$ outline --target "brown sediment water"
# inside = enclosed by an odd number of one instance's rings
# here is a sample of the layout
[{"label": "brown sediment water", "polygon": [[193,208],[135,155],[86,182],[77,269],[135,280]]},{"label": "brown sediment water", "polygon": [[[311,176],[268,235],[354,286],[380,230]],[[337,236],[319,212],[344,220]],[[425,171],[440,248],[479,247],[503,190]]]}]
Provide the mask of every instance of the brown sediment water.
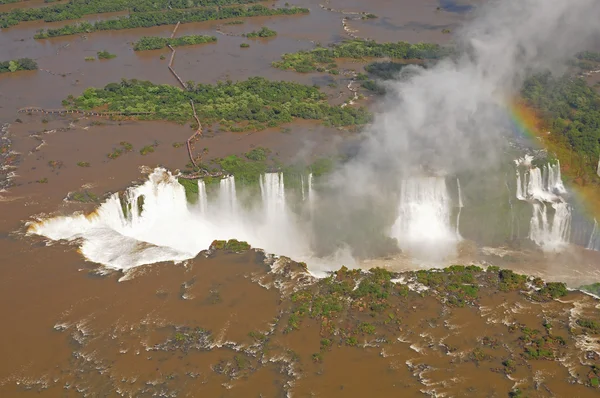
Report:
[{"label": "brown sediment water", "polygon": [[[3,319],[0,335],[0,396],[175,396],[387,396],[391,395],[504,396],[517,385],[531,396],[593,396],[598,392],[585,385],[591,364],[599,364],[597,335],[584,333],[574,322],[583,317],[598,321],[596,300],[575,292],[560,299],[538,303],[517,292],[482,288],[476,304],[462,308],[450,306],[434,294],[410,292],[406,297],[392,295],[384,312],[373,313],[362,305],[332,317],[304,318],[299,330],[286,330],[291,310],[297,304],[291,293],[303,284],[285,272],[273,273],[260,252],[202,254],[181,264],[157,264],[141,267],[126,275],[101,268],[84,260],[75,244],[51,243],[39,237],[25,236],[25,222],[41,215],[93,211],[96,205],[63,201],[69,192],[88,190],[99,196],[124,189],[144,177],[140,169],[162,165],[172,170],[183,169],[188,161],[184,147],[174,148],[194,132],[190,127],[166,122],[111,121],[102,118],[16,114],[17,109],[27,106],[58,108],[68,95],[79,95],[85,88],[133,78],[176,85],[161,57],[168,49],[135,53],[130,44],[144,35],[169,36],[174,26],[106,32],[33,41],[36,29],[67,24],[30,22],[1,31],[2,60],[32,56],[43,70],[0,75],[0,122],[10,123],[11,150],[21,154],[11,189],[0,193],[0,309]],[[180,25],[177,35],[209,34],[218,36],[218,43],[178,48],[174,66],[183,79],[206,83],[257,76],[323,86],[333,102],[346,100],[348,78],[294,73],[269,67],[285,53],[345,39],[340,14],[321,9],[317,0],[304,0],[294,5],[311,7],[310,16],[247,18],[244,25],[221,26],[224,31],[241,34],[266,26],[279,32],[276,39],[252,40],[215,33],[222,21]],[[309,161],[335,151],[354,134],[299,120],[285,133],[280,128],[248,133],[207,131],[195,145],[197,151],[207,148],[206,159],[241,154],[260,146],[269,148],[282,162]],[[362,35],[382,41],[449,41],[452,35],[440,33],[445,28],[452,30],[470,16],[437,10],[437,1],[331,1],[331,8],[378,14],[379,19],[348,21]],[[464,262],[490,262],[550,280],[567,281],[571,287],[600,278],[598,254],[575,249],[552,258],[535,251],[512,253],[508,256],[482,251],[459,258]],[[525,361],[517,324],[542,331],[548,318],[554,326],[552,332],[568,340],[557,360]],[[416,266],[396,258],[367,261],[363,268],[379,266],[402,271]],[[364,323],[373,323],[376,333],[356,333],[356,344],[347,344],[340,334]],[[118,56],[111,60],[87,62],[83,59],[105,49]],[[125,141],[134,148],[113,160],[106,156]],[[0,6],[0,11],[44,4],[37,1]],[[295,265],[294,271],[303,282],[318,283]],[[514,372],[506,374],[502,362],[510,358],[516,362]],[[154,153],[142,156],[138,150],[147,145],[157,145]],[[343,68],[361,70],[362,64],[341,62]],[[329,324],[335,324],[340,335],[327,335]],[[120,14],[85,17],[89,20],[110,18]],[[331,348],[321,350],[323,339],[331,340]],[[339,83],[336,89],[324,87],[333,80]],[[250,49],[239,49],[241,42],[250,42]],[[79,167],[77,162],[88,162],[91,167]]]}]

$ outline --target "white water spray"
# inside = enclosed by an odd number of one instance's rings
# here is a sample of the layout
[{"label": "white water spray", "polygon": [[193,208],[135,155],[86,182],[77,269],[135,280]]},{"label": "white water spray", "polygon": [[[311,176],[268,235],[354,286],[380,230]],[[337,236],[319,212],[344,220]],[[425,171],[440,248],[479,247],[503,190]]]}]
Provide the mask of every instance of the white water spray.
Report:
[{"label": "white water spray", "polygon": [[458,238],[455,228],[452,228],[450,221],[451,211],[451,201],[444,177],[422,177],[402,180],[397,219],[392,227],[391,236],[397,239],[402,250],[406,250],[420,259],[436,261],[442,260],[455,252]]}]

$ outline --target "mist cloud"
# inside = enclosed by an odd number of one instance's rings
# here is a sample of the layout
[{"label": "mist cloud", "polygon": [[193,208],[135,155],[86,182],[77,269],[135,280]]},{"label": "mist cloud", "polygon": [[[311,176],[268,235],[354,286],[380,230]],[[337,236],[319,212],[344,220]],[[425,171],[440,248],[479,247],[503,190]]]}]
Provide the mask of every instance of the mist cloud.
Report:
[{"label": "mist cloud", "polygon": [[[326,228],[317,234],[331,241],[336,233],[364,228],[365,217],[356,215],[375,207],[388,210],[389,224],[394,220],[393,203],[384,203],[382,196],[397,202],[401,181],[411,176],[428,175],[454,175],[463,172],[496,167],[503,158],[503,149],[507,144],[506,136],[510,129],[506,118],[506,106],[519,89],[526,76],[544,70],[563,72],[566,59],[587,46],[599,35],[600,4],[598,0],[501,0],[489,2],[479,8],[471,21],[457,33],[455,45],[459,54],[428,69],[419,68],[405,69],[397,81],[389,83],[383,111],[376,116],[373,124],[365,133],[363,143],[357,156],[331,178],[329,194],[323,200],[321,216],[326,219],[320,224]],[[344,241],[359,251],[361,246],[370,246],[365,236]]]}]

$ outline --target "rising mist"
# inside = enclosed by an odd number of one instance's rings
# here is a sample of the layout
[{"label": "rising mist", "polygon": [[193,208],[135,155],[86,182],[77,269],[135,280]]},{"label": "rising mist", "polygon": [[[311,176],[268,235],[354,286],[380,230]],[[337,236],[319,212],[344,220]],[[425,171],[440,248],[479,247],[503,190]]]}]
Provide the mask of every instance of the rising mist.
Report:
[{"label": "rising mist", "polygon": [[[321,219],[316,234],[322,250],[327,251],[326,245],[349,244],[358,256],[382,255],[392,250],[394,244],[381,239],[382,233],[398,239],[401,249],[416,249],[402,241],[409,239],[409,231],[432,229],[430,238],[421,242],[419,251],[433,258],[443,257],[451,252],[458,237],[439,230],[438,225],[427,221],[431,214],[445,212],[430,204],[428,208],[416,208],[414,203],[397,204],[405,180],[421,176],[452,176],[461,173],[478,173],[497,168],[504,161],[510,130],[507,117],[507,105],[518,92],[525,78],[532,73],[549,70],[562,74],[566,60],[598,38],[599,32],[600,3],[596,0],[503,0],[489,2],[479,8],[473,18],[456,36],[456,55],[427,69],[416,67],[405,68],[396,81],[387,84],[388,93],[381,113],[376,115],[374,123],[366,132],[358,154],[330,179],[327,192],[321,199]],[[408,226],[405,232],[399,231],[394,220],[400,212],[428,225]],[[428,188],[416,187],[413,197],[423,196]]]}]

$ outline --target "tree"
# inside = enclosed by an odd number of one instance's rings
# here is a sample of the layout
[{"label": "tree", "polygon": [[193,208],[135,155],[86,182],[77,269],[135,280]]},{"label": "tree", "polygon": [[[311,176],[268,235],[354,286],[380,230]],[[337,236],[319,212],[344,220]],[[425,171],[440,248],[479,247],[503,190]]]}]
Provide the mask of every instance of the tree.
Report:
[{"label": "tree", "polygon": [[19,69],[19,65],[16,61],[12,60],[10,61],[9,62],[9,68],[10,72],[14,72],[18,70]]}]

